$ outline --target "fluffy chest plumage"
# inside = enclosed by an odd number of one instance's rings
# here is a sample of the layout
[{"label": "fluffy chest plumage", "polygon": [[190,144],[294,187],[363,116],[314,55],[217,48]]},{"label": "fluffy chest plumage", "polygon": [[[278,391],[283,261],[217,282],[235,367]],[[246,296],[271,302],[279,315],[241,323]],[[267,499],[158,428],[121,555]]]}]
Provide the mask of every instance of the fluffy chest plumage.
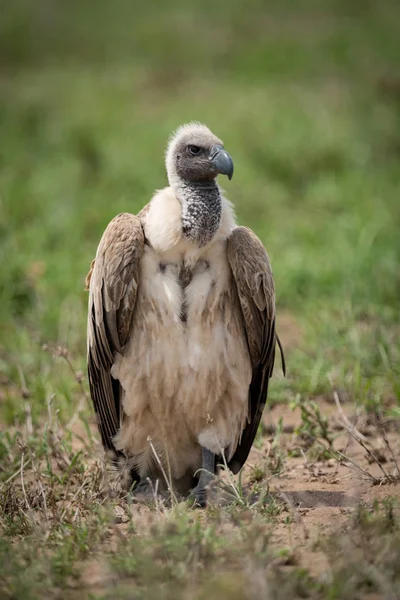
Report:
[{"label": "fluffy chest plumage", "polygon": [[225,242],[219,242],[212,250],[200,255],[192,251],[185,251],[185,244],[179,245],[172,251],[162,253],[156,252],[150,248],[146,248],[142,261],[141,272],[141,282],[139,292],[139,300],[147,301],[156,309],[164,327],[175,327],[181,330],[190,328],[200,321],[205,312],[210,310],[227,291],[230,279],[230,270],[225,254]]},{"label": "fluffy chest plumage", "polygon": [[[226,241],[221,240],[200,254],[187,247],[187,241],[177,245],[173,251],[161,253],[148,246],[142,258],[140,282],[131,339],[123,359],[116,361],[114,373],[120,380],[125,391],[124,410],[136,421],[148,408],[164,425],[170,422],[172,413],[196,437],[207,428],[207,422],[216,423],[228,409],[234,423],[242,425],[247,413],[247,398],[251,372],[248,354],[237,297],[225,251]],[[223,435],[224,445],[228,445],[229,435]]]}]

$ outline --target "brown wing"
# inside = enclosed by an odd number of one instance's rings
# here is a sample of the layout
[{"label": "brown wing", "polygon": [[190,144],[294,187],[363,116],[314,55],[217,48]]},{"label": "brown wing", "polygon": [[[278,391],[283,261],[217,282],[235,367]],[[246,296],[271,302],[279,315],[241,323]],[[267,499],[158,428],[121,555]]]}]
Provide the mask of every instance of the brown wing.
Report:
[{"label": "brown wing", "polygon": [[116,351],[121,353],[128,340],[136,299],[139,280],[139,264],[143,253],[144,243],[144,235],[140,219],[132,214],[122,213],[114,218],[107,227],[103,235],[86,281],[89,292],[88,333],[88,371],[90,391],[97,417],[99,429],[104,448],[116,452],[112,441],[120,426],[120,395],[119,382],[113,379],[110,372]]},{"label": "brown wing", "polygon": [[[252,365],[252,378],[249,391],[249,421],[242,434],[241,440],[229,464],[232,471],[236,474],[246,461],[258,429],[267,396],[269,379],[273,370],[276,344],[278,340],[275,329],[275,297],[273,277],[269,258],[265,249],[258,237],[249,229],[245,227],[237,227],[233,231],[227,242],[227,253],[228,259],[236,286],[243,315],[245,331]],[[284,361],[282,352],[283,366]]]}]

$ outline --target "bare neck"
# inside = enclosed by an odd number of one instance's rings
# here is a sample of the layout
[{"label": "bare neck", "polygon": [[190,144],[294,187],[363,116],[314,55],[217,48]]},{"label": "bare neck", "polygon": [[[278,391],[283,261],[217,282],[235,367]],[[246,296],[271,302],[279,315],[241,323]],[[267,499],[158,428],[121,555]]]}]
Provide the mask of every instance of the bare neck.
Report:
[{"label": "bare neck", "polygon": [[181,203],[182,209],[182,227],[184,236],[197,244],[201,247],[209,243],[218,231],[221,221],[222,207],[220,191],[215,180],[195,181],[180,180],[176,188],[176,194]]}]

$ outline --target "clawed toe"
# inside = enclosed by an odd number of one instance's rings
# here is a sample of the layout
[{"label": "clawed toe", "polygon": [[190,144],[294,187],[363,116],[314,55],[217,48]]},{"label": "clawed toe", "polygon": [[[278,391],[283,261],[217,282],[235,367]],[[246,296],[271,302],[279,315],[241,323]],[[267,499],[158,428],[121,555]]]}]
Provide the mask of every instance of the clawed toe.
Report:
[{"label": "clawed toe", "polygon": [[196,486],[193,490],[191,490],[189,498],[193,500],[194,502],[194,506],[203,508],[206,507],[207,503],[207,496],[206,489],[203,487]]}]

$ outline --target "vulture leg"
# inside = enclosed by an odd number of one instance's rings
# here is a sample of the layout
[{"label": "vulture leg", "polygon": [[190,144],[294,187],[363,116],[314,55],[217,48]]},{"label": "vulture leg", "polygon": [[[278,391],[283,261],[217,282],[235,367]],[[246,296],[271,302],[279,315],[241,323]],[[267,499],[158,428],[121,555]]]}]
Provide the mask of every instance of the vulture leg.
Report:
[{"label": "vulture leg", "polygon": [[216,466],[215,455],[210,451],[208,449],[202,448],[202,465],[198,482],[195,488],[191,490],[190,496],[195,500],[195,504],[201,507],[205,507],[207,502],[207,487],[214,478],[216,470],[215,471]]}]

